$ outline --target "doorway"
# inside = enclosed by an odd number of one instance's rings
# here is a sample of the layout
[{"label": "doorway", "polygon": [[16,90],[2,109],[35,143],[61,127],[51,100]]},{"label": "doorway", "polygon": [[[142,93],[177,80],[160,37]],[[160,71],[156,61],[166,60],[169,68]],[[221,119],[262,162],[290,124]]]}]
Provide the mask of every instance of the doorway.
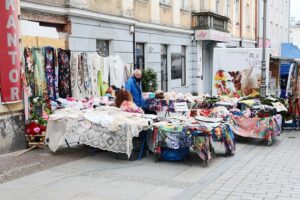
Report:
[{"label": "doorway", "polygon": [[168,54],[167,50],[168,46],[166,45],[161,45],[161,90],[167,92],[168,90],[168,70],[167,66],[168,64],[167,60]]},{"label": "doorway", "polygon": [[203,63],[203,93],[206,94],[212,94],[212,90],[213,84],[212,86],[213,76],[213,65],[212,67],[213,61],[213,54],[214,42],[210,41],[203,41],[203,49],[202,53]]}]

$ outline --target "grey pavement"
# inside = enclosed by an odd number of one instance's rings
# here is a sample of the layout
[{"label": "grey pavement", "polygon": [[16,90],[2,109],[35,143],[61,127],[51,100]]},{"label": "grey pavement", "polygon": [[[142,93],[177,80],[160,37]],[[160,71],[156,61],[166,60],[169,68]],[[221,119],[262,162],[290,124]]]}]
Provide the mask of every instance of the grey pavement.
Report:
[{"label": "grey pavement", "polygon": [[[50,166],[44,160],[46,168],[31,168],[35,169],[17,176],[9,176],[9,169],[0,168],[0,175],[8,177],[0,185],[0,200],[33,200],[72,199],[76,200],[121,199],[222,199],[300,199],[300,132],[284,132],[272,146],[267,146],[259,140],[250,139],[237,144],[237,151],[234,157],[225,158],[222,154],[225,150],[221,144],[216,144],[219,155],[206,166],[195,154],[191,154],[189,161],[179,162],[154,162],[151,156],[138,161],[129,161],[117,160],[111,152],[97,152],[94,156],[84,148],[68,149],[62,149],[58,155],[39,150],[27,154],[36,154],[37,158],[32,163],[39,162],[41,154],[49,160],[60,159]],[[6,157],[5,160],[20,159],[29,155],[24,154],[18,158]],[[78,156],[68,153],[68,151],[80,152],[85,151]],[[0,157],[0,163],[4,159]],[[64,164],[63,160],[68,160]]]}]

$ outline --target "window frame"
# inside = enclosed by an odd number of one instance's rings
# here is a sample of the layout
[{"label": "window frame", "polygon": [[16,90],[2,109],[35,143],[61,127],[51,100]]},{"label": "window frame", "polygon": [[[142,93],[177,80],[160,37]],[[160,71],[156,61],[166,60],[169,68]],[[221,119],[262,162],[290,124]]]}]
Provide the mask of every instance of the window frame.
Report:
[{"label": "window frame", "polygon": [[[135,55],[136,59],[135,68],[143,70],[145,69],[145,43],[137,42],[135,46],[135,52],[136,50]],[[138,54],[137,52],[138,46],[142,45],[140,46],[142,46],[142,50],[141,53],[143,54]],[[141,64],[139,61],[141,58],[143,62]]]},{"label": "window frame", "polygon": [[171,0],[160,0],[160,2],[159,0],[160,4],[168,6],[170,6],[171,2]]},{"label": "window frame", "polygon": [[[97,39],[96,42],[96,51],[100,56],[104,57],[108,57],[110,54],[110,41],[108,40],[101,39]],[[107,47],[106,47],[107,49],[105,53],[107,54],[105,54],[100,50],[100,48],[97,48],[100,46],[99,43],[102,42],[106,43]]]},{"label": "window frame", "polygon": [[187,71],[186,57],[187,53],[187,46],[181,46],[181,72],[182,70],[181,77],[181,86],[186,86],[187,82],[187,75],[186,77]]}]

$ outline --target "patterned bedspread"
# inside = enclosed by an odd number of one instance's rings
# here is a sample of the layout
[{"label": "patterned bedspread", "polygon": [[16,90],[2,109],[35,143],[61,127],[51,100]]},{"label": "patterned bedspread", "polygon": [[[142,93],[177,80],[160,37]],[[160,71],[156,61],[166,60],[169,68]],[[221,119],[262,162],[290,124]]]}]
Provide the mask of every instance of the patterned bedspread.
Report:
[{"label": "patterned bedspread", "polygon": [[72,109],[63,109],[50,116],[47,127],[46,136],[50,150],[54,152],[58,149],[60,145],[64,143],[65,139],[68,138],[93,147],[118,153],[125,153],[130,156],[132,148],[132,138],[137,137],[141,131],[150,128],[152,125],[152,120],[143,118],[143,115],[139,114],[129,113],[124,112],[116,108],[110,107],[103,107],[96,110],[86,110],[84,111]]}]

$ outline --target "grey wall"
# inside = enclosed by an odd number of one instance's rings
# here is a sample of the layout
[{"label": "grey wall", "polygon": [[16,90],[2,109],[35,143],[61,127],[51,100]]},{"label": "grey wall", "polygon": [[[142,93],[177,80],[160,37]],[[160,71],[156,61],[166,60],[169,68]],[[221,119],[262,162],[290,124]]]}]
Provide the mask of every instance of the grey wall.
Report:
[{"label": "grey wall", "polygon": [[25,134],[24,129],[24,117],[22,113],[14,113],[13,117],[9,114],[3,115],[0,116],[0,154],[2,154],[14,151],[21,149],[24,149],[26,146]]},{"label": "grey wall", "polygon": [[[196,43],[192,43],[190,40],[191,36],[188,34],[184,34],[169,32],[164,32],[150,29],[140,28],[136,27],[136,42],[145,43],[145,66],[154,69],[157,73],[158,83],[160,88],[161,75],[160,73],[161,69],[160,46],[161,44],[168,45],[168,64],[169,86],[168,84],[169,91],[186,92],[193,92],[193,85],[195,85],[196,71]],[[129,31],[129,25],[106,22],[75,17],[71,17],[72,29],[72,33],[69,37],[69,48],[73,51],[96,51],[96,39],[106,40],[110,40],[110,55],[119,55],[125,63],[133,64],[133,49],[132,44],[133,38]],[[187,47],[186,63],[187,69],[187,86],[181,86],[181,79],[175,80],[171,80],[171,53],[180,53],[182,44]]]}]

